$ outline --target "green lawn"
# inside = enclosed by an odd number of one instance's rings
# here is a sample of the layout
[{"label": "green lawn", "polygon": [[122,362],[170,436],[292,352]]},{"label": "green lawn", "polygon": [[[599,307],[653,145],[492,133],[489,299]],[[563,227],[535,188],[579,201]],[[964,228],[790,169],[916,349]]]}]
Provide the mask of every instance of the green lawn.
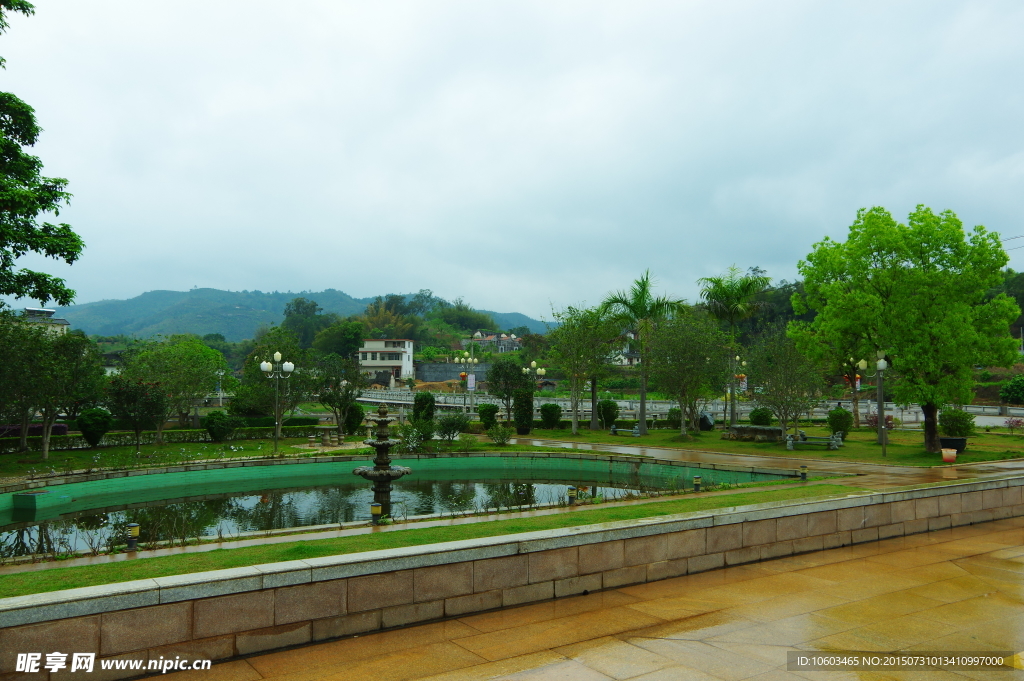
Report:
[{"label": "green lawn", "polygon": [[578,512],[553,514],[533,517],[468,523],[454,526],[397,528],[389,531],[338,538],[243,547],[78,567],[56,568],[0,576],[0,594],[7,597],[149,578],[285,561],[403,547],[560,528],[769,502],[849,495],[863,490],[853,487],[829,484],[814,484],[785,489],[702,496],[689,495],[667,501],[641,504],[580,507]]},{"label": "green lawn", "polygon": [[[763,443],[741,442],[721,439],[722,430],[705,432],[693,439],[683,440],[677,431],[653,430],[643,437],[632,437],[628,431],[614,437],[605,430],[596,431],[582,430],[574,437],[569,430],[550,430],[534,429],[532,438],[635,446],[651,446],[754,455],[921,466],[943,465],[941,455],[927,453],[923,446],[923,432],[891,431],[886,457],[882,458],[880,445],[875,443],[875,432],[864,429],[852,432],[844,447],[836,451],[829,451],[822,447],[811,447],[788,451],[783,443]],[[957,458],[957,463],[982,462],[1024,457],[1024,435],[1009,435],[980,432],[976,436],[969,438],[967,450]],[[802,426],[809,436],[827,436],[830,431],[820,426]]]}]

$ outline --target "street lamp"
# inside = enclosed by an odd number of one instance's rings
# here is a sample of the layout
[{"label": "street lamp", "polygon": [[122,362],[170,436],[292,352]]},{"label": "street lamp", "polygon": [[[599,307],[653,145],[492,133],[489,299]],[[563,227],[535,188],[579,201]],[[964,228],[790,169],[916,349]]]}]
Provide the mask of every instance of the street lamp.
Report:
[{"label": "street lamp", "polygon": [[273,356],[274,363],[267,361],[261,362],[260,367],[268,379],[273,379],[275,388],[275,399],[274,403],[275,417],[274,442],[274,455],[277,456],[278,452],[278,444],[281,416],[281,408],[279,398],[279,384],[281,378],[288,379],[295,368],[293,362],[282,362],[282,356],[280,352],[275,352]]},{"label": "street lamp", "polygon": [[737,365],[744,367],[747,365],[746,361],[742,360],[740,356],[736,355],[733,360],[733,367],[731,384],[730,389],[731,393],[730,400],[730,425],[735,427],[737,420],[737,381],[740,376],[736,373]]},{"label": "street lamp", "polygon": [[[467,390],[470,395],[470,401],[469,412],[472,413],[475,407],[475,395],[476,385],[475,366],[479,364],[479,359],[474,357],[470,352],[464,351],[462,357],[456,360],[463,365],[467,372],[466,381],[467,379]],[[470,343],[471,350],[475,355],[475,343]]]},{"label": "street lamp", "polygon": [[[877,391],[876,400],[877,428],[878,429],[877,438],[878,443],[882,446],[882,456],[886,458],[887,435],[885,417],[884,392],[884,372],[888,367],[884,350],[878,350],[876,354],[877,359],[876,364],[876,372],[877,378],[876,385]],[[867,369],[868,362],[862,358],[857,365],[862,371]]]},{"label": "street lamp", "polygon": [[218,370],[216,373],[218,377],[217,390],[219,403],[218,404],[219,407],[223,407],[223,398],[222,379],[225,372],[224,370]]}]

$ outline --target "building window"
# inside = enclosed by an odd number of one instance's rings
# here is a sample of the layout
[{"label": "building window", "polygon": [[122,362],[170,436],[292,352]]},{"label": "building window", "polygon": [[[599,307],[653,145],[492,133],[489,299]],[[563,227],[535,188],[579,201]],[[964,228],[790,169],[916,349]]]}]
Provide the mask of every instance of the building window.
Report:
[{"label": "building window", "polygon": [[366,361],[368,356],[368,353],[364,353],[361,353],[361,359],[362,361]]},{"label": "building window", "polygon": [[371,359],[372,361],[376,361],[377,359],[377,354],[379,353],[374,352],[372,353],[371,354]]}]

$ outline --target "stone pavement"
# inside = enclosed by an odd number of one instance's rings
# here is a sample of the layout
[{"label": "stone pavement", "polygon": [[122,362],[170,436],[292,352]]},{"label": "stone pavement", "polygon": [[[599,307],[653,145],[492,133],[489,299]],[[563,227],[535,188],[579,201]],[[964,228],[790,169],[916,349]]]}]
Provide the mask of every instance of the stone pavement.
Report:
[{"label": "stone pavement", "polygon": [[786,672],[787,650],[913,651],[1024,651],[1024,518],[1014,518],[790,557],[302,647],[216,664],[212,670],[168,674],[167,681],[329,680],[344,681],[403,681],[407,680],[458,681],[505,679],[516,681],[602,681],[615,678],[642,681],[772,681],[818,679],[1024,680],[1024,671]]}]

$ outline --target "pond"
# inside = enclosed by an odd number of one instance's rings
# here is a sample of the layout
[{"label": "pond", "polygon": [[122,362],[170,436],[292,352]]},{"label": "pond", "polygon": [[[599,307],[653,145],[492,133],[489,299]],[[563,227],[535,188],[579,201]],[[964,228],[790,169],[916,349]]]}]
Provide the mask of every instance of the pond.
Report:
[{"label": "pond", "polygon": [[[369,520],[372,487],[351,473],[361,460],[301,465],[252,466],[134,476],[53,486],[31,499],[32,508],[15,508],[13,494],[0,494],[0,558],[41,553],[105,550],[109,544],[122,541],[124,524],[139,523],[141,545],[158,540],[179,542],[204,536],[232,538],[243,533]],[[700,475],[705,486],[787,478],[792,476],[744,470],[707,469],[650,460],[613,461],[603,455],[573,458],[523,455],[515,456],[418,458],[393,462],[413,469],[413,474],[396,482],[391,498],[395,519],[434,514],[455,514],[492,509],[520,509],[565,502],[569,485],[580,487],[582,498],[599,497],[609,501],[651,491],[668,491],[691,488],[693,476]]]}]

